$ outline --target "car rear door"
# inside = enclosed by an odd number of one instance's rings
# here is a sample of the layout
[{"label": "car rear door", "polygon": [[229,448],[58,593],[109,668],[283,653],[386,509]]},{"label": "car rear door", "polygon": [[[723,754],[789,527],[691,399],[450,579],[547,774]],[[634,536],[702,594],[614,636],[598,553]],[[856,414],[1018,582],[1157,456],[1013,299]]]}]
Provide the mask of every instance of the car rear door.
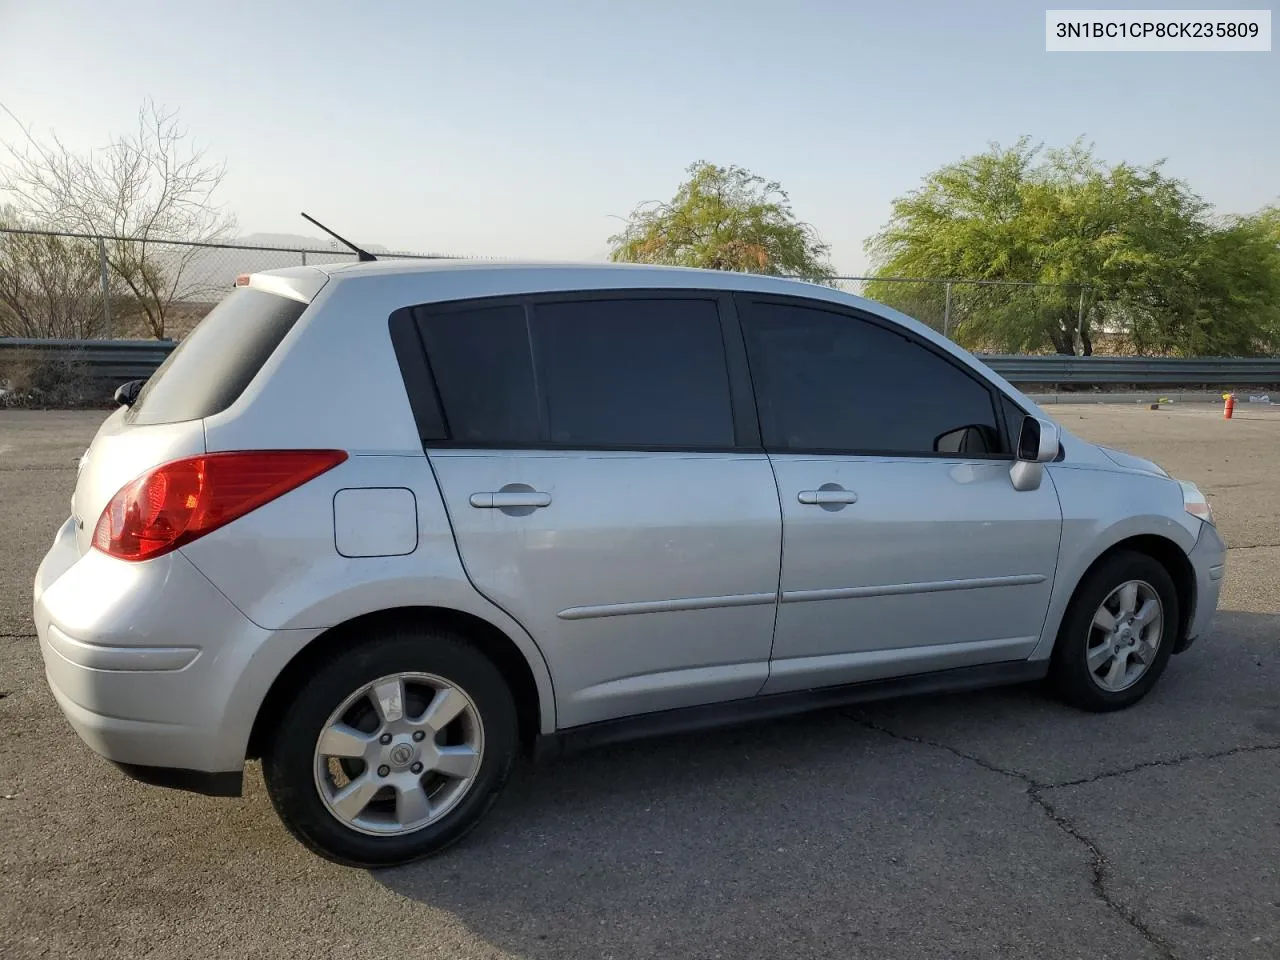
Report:
[{"label": "car rear door", "polygon": [[1039,640],[1053,582],[1061,529],[1061,510],[1050,478],[1034,491],[1016,491],[1011,483],[1012,447],[1002,395],[954,358],[889,321],[811,300],[784,298],[743,298],[740,312],[758,400],[763,438],[775,469],[783,513],[783,557],[778,621],[766,694],[1026,658]]},{"label": "car rear door", "polygon": [[441,304],[414,311],[442,414],[441,438],[427,445],[465,568],[475,587],[529,630],[547,659],[556,692],[558,723],[565,727],[632,714],[752,696],[767,678],[779,573],[781,518],[773,473],[759,443],[741,339],[733,323],[731,298],[713,292],[645,292],[572,294]]}]

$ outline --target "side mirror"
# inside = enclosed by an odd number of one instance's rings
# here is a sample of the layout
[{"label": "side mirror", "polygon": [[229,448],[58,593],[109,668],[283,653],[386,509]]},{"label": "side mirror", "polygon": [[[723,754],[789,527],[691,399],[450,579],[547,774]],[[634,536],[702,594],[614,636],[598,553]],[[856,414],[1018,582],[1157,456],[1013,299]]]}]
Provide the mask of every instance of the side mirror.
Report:
[{"label": "side mirror", "polygon": [[1050,421],[1027,416],[1023,422],[1018,440],[1017,460],[1039,463],[1051,462],[1056,458],[1059,448],[1059,434],[1057,426]]},{"label": "side mirror", "polygon": [[1023,421],[1017,443],[1017,459],[1010,471],[1011,480],[1015,490],[1030,491],[1038,489],[1043,479],[1043,464],[1053,461],[1057,456],[1060,446],[1059,429],[1050,421],[1028,416]]},{"label": "side mirror", "polygon": [[143,379],[136,379],[123,384],[114,391],[114,400],[119,404],[128,407],[132,406],[146,381]]}]

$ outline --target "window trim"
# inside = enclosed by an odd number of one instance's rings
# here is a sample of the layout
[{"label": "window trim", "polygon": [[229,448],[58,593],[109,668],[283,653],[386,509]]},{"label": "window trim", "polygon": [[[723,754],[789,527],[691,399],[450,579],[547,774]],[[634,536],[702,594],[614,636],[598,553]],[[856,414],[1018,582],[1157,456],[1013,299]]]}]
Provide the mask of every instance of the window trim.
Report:
[{"label": "window trim", "polygon": [[[391,314],[392,335],[424,448],[565,452],[580,451],[666,453],[700,453],[712,455],[763,453],[755,397],[732,291],[701,287],[628,288],[580,289],[465,298],[430,302],[402,308]],[[717,306],[735,442],[731,446],[628,444],[562,444],[550,440],[546,398],[542,385],[545,380],[535,343],[534,313],[541,304],[616,300],[705,300]],[[537,401],[540,439],[532,442],[482,442],[453,440],[421,327],[438,314],[517,305],[524,311],[529,354]],[[422,369],[412,355],[410,338],[398,327],[406,323],[398,315],[411,317]],[[422,398],[415,404],[411,396],[416,393]],[[401,357],[401,349],[411,356]],[[418,420],[418,409],[424,412]]]},{"label": "window trim", "polygon": [[[986,454],[864,449],[771,447],[766,442],[763,447],[771,455],[789,455],[869,457],[904,459],[1012,462],[1016,460],[1014,441],[1009,437],[1003,410],[1002,401],[1009,398],[992,383],[964,364],[946,350],[890,319],[870,311],[816,298],[790,295],[746,293],[737,293],[741,337],[746,352],[746,328],[755,309],[760,305],[771,305],[806,308],[864,322],[899,336],[920,347],[947,363],[986,391],[1002,448],[1002,452]],[[757,415],[763,444],[763,415],[759,410],[763,393],[763,383],[757,382],[753,373],[752,383],[756,391]]]}]

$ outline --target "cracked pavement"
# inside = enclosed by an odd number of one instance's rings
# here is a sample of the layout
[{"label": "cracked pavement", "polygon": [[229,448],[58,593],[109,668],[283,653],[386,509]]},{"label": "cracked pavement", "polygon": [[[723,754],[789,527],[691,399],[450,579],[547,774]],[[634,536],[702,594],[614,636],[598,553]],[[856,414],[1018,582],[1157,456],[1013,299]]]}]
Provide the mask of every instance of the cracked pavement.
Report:
[{"label": "cracked pavement", "polygon": [[1072,712],[1034,686],[871,704],[747,727],[612,747],[521,771],[487,821],[465,842],[432,861],[377,874],[339,868],[308,855],[277,824],[254,766],[242,801],[218,800],[137,785],[91,755],[65,724],[45,687],[30,622],[29,591],[35,565],[66,510],[75,464],[102,413],[0,413],[0,500],[8,550],[0,560],[0,925],[7,957],[59,956],[446,957],[994,957],[1228,960],[1280,957],[1280,490],[1280,410],[1237,409],[1237,420],[1224,424],[1216,407],[1062,406],[1052,412],[1079,434],[1150,457],[1207,490],[1232,553],[1215,632],[1173,662],[1152,695],[1132,710],[1100,716]]},{"label": "cracked pavement", "polygon": [[1001,774],[1025,784],[1027,797],[1039,806],[1053,823],[1088,851],[1094,894],[1166,957],[1172,958],[1180,956],[1173,944],[1154,929],[1136,910],[1119,899],[1108,883],[1114,870],[1098,843],[1085,832],[1086,828],[1057,808],[1050,792],[1065,788],[1082,787],[1115,777],[1124,777],[1147,769],[1176,767],[1194,761],[1212,761],[1249,754],[1279,751],[1280,743],[1236,747],[1209,754],[1190,754],[1167,759],[1156,759],[1117,770],[1105,771],[1087,777],[1056,783],[1041,782],[1015,769],[1007,769],[976,755],[970,754],[948,744],[898,733],[865,716],[847,714],[872,729],[899,740],[944,750],[992,772]]}]

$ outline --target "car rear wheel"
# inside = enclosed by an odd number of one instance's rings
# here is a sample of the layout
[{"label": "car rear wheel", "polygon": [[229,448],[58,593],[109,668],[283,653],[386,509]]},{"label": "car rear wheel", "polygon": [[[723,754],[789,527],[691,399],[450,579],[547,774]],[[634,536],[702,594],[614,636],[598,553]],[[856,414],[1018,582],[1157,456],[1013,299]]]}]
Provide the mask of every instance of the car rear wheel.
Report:
[{"label": "car rear wheel", "polygon": [[408,628],[383,632],[318,664],[304,687],[298,691],[263,751],[264,776],[272,802],[285,825],[302,843],[329,860],[362,867],[390,866],[429,856],[457,841],[476,825],[496,799],[508,777],[518,746],[516,710],[509,690],[497,666],[462,637],[447,631]]},{"label": "car rear wheel", "polygon": [[1124,550],[1109,557],[1086,575],[1067,610],[1055,645],[1050,677],[1059,693],[1071,704],[1094,712],[1127,708],[1145,696],[1165,669],[1174,645],[1179,623],[1178,599],[1171,577],[1159,562],[1145,554]]}]

